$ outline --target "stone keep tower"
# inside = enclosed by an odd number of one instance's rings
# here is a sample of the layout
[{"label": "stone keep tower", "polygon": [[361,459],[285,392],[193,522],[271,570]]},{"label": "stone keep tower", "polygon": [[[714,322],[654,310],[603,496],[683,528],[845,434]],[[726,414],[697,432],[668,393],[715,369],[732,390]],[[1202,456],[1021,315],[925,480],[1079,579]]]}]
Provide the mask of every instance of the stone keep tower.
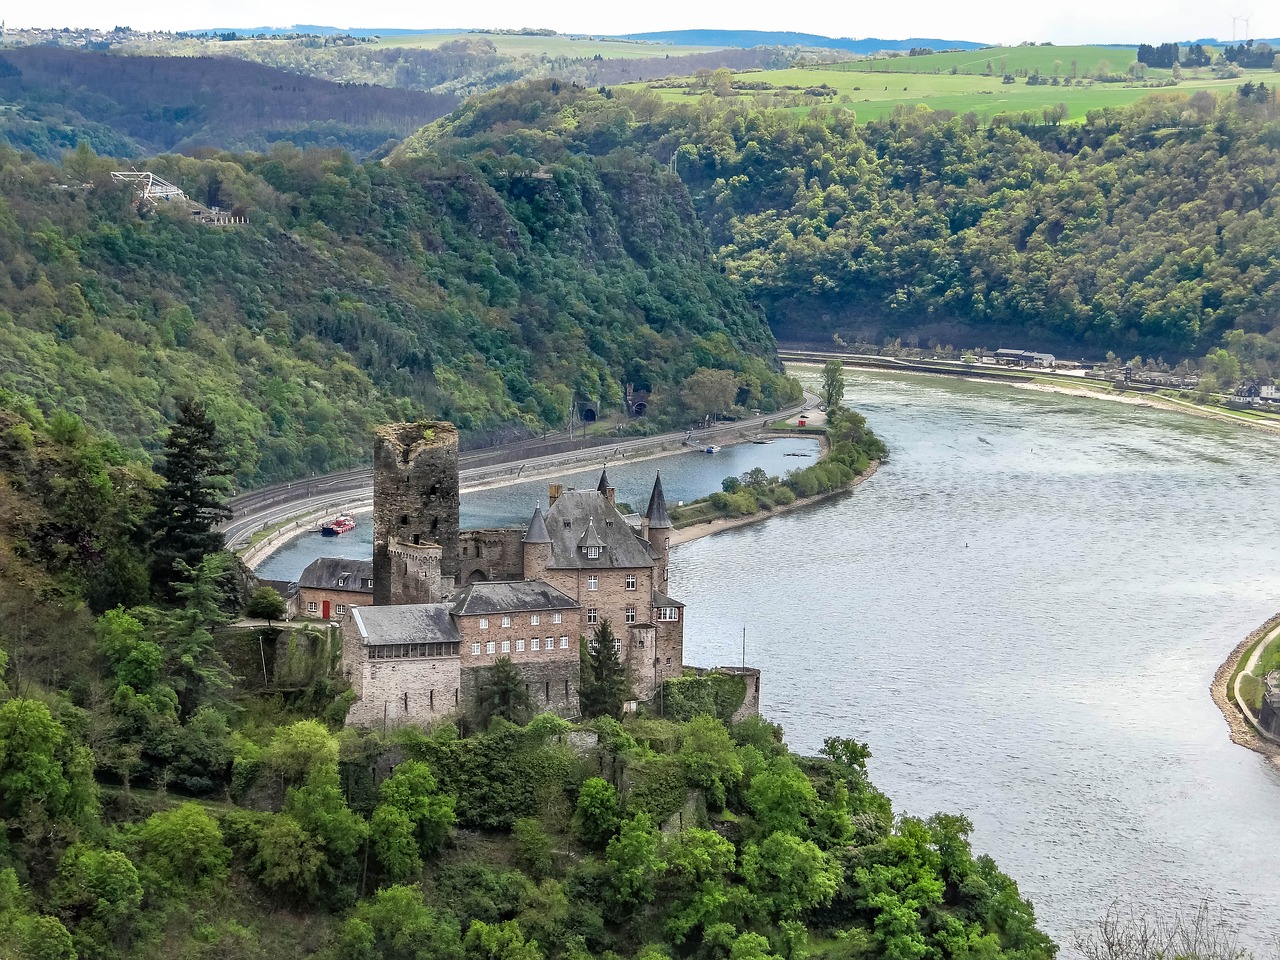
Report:
[{"label": "stone keep tower", "polygon": [[[439,589],[451,589],[458,573],[459,523],[458,434],[451,422],[423,422],[384,425],[375,431],[374,468],[374,605],[411,601],[421,595],[431,578],[422,576],[421,564],[431,552],[411,549],[437,546],[440,568]],[[399,582],[410,572],[414,582]],[[418,564],[409,562],[411,553]],[[431,602],[425,598],[416,602]]]}]

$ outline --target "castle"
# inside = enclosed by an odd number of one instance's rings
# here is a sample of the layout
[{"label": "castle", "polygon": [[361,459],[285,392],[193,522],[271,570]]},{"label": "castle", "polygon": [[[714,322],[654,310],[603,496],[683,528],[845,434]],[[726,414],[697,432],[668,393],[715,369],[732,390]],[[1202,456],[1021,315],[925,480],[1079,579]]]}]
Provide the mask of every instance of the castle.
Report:
[{"label": "castle", "polygon": [[552,483],[546,511],[536,506],[526,528],[460,531],[457,432],[448,422],[385,425],[376,432],[374,462],[374,547],[372,604],[352,606],[344,623],[343,668],[357,696],[347,719],[355,727],[429,722],[465,709],[474,697],[481,671],[506,656],[517,666],[534,707],[572,717],[578,713],[579,637],[592,635],[601,621],[609,621],[636,700],[651,700],[664,680],[682,674],[684,605],[667,594],[671,523],[658,473],[644,515],[622,515],[605,470],[595,490],[569,490]]}]

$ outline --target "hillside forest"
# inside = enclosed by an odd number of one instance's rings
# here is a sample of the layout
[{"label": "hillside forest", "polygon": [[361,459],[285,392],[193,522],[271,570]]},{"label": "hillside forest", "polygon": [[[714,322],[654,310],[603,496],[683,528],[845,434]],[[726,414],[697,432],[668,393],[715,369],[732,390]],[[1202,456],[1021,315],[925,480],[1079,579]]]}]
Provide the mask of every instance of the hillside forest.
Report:
[{"label": "hillside forest", "polygon": [[446,154],[360,165],[343,152],[280,147],[266,154],[161,157],[147,165],[203,203],[248,216],[250,224],[223,229],[192,222],[184,209],[137,205],[131,186],[111,182],[112,163],[83,146],[58,167],[0,148],[0,384],[35,398],[45,410],[68,409],[115,436],[131,456],[150,454],[181,395],[202,397],[221,426],[236,481],[241,486],[359,464],[368,459],[373,425],[427,415],[455,421],[471,444],[562,428],[581,401],[621,414],[626,386],[650,392],[647,416],[622,425],[640,431],[685,424],[684,386],[697,371],[725,371],[731,409],[775,409],[800,393],[781,373],[765,318],[712,263],[705,236],[682,185],[650,160],[626,151],[590,156],[562,152],[547,164],[457,141]]},{"label": "hillside forest", "polygon": [[[1280,127],[1274,88],[1249,82],[1227,97],[1156,93],[1130,108],[1096,110],[1078,125],[1028,114],[1000,116],[983,128],[975,116],[920,109],[902,110],[886,121],[863,124],[838,107],[801,116],[731,107],[668,105],[651,95],[525,86],[471,100],[450,117],[407,140],[398,157],[437,148],[458,131],[491,130],[494,148],[545,157],[548,147],[593,154],[629,148],[672,163],[689,191],[721,264],[763,308],[778,339],[828,344],[836,333],[848,342],[880,343],[885,338],[970,345],[1035,344],[1067,354],[1140,353],[1178,361],[1226,347],[1247,372],[1269,375],[1278,359],[1274,332],[1280,320],[1280,219]],[[517,115],[523,130],[505,132]]]}]

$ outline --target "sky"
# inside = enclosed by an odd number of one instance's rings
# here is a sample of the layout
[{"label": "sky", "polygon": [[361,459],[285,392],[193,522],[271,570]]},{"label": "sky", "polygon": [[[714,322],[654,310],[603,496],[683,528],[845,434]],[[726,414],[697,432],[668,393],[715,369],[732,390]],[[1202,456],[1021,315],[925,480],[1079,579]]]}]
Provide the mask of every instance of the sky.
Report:
[{"label": "sky", "polygon": [[[1026,41],[1065,43],[1135,43],[1215,37],[1232,40],[1233,17],[1251,16],[1249,37],[1280,36],[1280,3],[1269,0],[1058,0],[1046,3],[1023,0],[959,3],[954,0],[917,0],[905,7],[895,3],[854,3],[817,0],[792,9],[788,4],[745,4],[738,0],[648,0],[644,3],[590,3],[533,4],[519,0],[486,0],[461,7],[392,0],[363,7],[341,0],[276,0],[266,3],[249,0],[192,0],[177,5],[169,0],[140,0],[118,5],[92,0],[0,1],[0,16],[10,27],[39,26],[130,27],[175,30],[217,27],[287,26],[302,23],[342,27],[425,28],[463,27],[502,28],[541,27],[567,33],[612,34],[695,28],[785,30],[839,37],[900,39],[914,36],[1008,44]],[[1245,36],[1245,24],[1238,20],[1233,26],[1240,40]]]}]

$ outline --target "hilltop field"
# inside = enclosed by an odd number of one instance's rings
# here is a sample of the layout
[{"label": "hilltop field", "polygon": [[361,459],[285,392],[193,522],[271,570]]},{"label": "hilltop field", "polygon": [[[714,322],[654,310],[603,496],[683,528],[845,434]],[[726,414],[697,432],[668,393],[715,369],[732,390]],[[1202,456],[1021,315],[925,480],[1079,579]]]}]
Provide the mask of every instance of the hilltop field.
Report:
[{"label": "hilltop field", "polygon": [[386,48],[435,49],[452,42],[483,39],[491,42],[500,55],[513,57],[535,55],[574,59],[591,58],[597,55],[603,58],[645,58],[686,55],[709,52],[724,48],[713,46],[693,46],[665,43],[557,35],[509,34],[474,31],[461,31],[447,34],[413,34],[384,37],[373,46]]},{"label": "hilltop field", "polygon": [[[1280,83],[1280,74],[1272,70],[1248,70],[1244,78],[1217,79],[1209,68],[1184,68],[1180,82],[1173,86],[1171,70],[1147,69],[1143,80],[1104,83],[1095,76],[1123,74],[1134,60],[1136,48],[1030,46],[932,54],[915,57],[885,57],[782,69],[735,73],[731,91],[718,90],[723,103],[808,113],[816,107],[837,106],[853,110],[860,122],[884,119],[901,106],[918,106],[959,113],[974,112],[981,118],[1031,111],[1038,116],[1062,103],[1067,112],[1056,120],[1080,120],[1092,109],[1130,105],[1160,89],[1192,94],[1203,89],[1219,95],[1235,91],[1245,80]],[[706,76],[628,84],[626,89],[650,89],[669,102],[678,103],[716,91],[714,81]],[[1038,72],[1040,83],[1028,84],[1028,75]]]}]

